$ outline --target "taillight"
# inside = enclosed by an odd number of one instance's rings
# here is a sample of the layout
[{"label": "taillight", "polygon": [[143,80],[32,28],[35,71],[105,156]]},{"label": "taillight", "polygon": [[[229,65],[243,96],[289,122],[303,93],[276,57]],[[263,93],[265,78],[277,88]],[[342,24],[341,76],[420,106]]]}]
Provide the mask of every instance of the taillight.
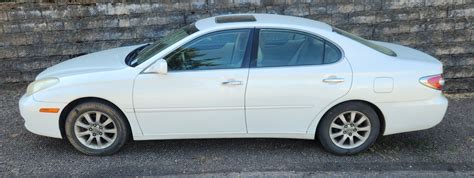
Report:
[{"label": "taillight", "polygon": [[426,86],[434,89],[441,90],[444,84],[444,80],[441,75],[441,74],[437,75],[433,75],[420,78],[420,83]]}]

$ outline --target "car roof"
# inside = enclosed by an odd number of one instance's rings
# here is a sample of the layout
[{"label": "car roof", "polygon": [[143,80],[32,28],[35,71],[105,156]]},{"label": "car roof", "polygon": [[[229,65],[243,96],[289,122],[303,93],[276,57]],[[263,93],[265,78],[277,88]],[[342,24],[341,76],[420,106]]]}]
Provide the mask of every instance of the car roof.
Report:
[{"label": "car roof", "polygon": [[195,23],[196,27],[200,30],[205,30],[219,28],[239,27],[246,26],[260,26],[283,27],[288,27],[295,26],[313,28],[318,28],[316,29],[331,31],[332,27],[327,24],[322,22],[304,18],[298,17],[289,16],[272,14],[233,14],[231,15],[223,15],[212,17],[207,18],[199,20]]}]

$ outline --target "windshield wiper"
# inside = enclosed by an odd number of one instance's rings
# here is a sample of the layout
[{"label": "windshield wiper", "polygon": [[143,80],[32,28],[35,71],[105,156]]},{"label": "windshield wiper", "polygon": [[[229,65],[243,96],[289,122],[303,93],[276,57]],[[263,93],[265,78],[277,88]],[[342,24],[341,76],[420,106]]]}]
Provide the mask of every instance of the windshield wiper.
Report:
[{"label": "windshield wiper", "polygon": [[133,62],[134,60],[141,50],[142,50],[146,47],[150,45],[151,44],[147,44],[142,46],[141,46],[135,49],[128,54],[125,59],[125,63],[130,66],[133,67],[134,67],[134,64],[132,64],[132,60]]}]

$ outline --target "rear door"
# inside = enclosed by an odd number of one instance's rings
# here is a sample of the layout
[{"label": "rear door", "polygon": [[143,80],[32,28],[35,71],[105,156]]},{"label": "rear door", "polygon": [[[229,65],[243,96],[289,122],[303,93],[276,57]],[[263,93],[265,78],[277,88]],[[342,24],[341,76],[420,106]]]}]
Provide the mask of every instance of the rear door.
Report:
[{"label": "rear door", "polygon": [[351,85],[352,73],[348,62],[343,58],[341,50],[329,41],[314,35],[297,31],[276,29],[259,29],[259,36],[257,52],[251,64],[245,100],[246,106],[246,116],[248,133],[264,133],[268,134],[289,133],[305,133],[315,116],[329,104],[349,91]]}]

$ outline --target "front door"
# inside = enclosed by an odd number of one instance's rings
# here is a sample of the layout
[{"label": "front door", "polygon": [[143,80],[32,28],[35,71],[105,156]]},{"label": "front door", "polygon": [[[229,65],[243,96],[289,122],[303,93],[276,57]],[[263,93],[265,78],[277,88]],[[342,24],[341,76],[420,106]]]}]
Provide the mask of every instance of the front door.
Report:
[{"label": "front door", "polygon": [[156,135],[183,135],[187,137],[201,137],[206,135],[221,134],[246,133],[244,102],[245,89],[247,84],[248,68],[244,63],[251,29],[238,29],[215,32],[197,38],[179,48],[164,58],[167,62],[169,71],[167,75],[149,74],[141,74],[136,78],[133,95],[136,115],[145,136]]},{"label": "front door", "polygon": [[248,133],[263,134],[305,134],[316,115],[333,101],[347,93],[350,88],[352,75],[349,63],[344,59],[340,50],[330,42],[310,34],[289,30],[267,29],[261,29],[259,33],[258,52],[250,69],[246,95],[246,114]]}]

